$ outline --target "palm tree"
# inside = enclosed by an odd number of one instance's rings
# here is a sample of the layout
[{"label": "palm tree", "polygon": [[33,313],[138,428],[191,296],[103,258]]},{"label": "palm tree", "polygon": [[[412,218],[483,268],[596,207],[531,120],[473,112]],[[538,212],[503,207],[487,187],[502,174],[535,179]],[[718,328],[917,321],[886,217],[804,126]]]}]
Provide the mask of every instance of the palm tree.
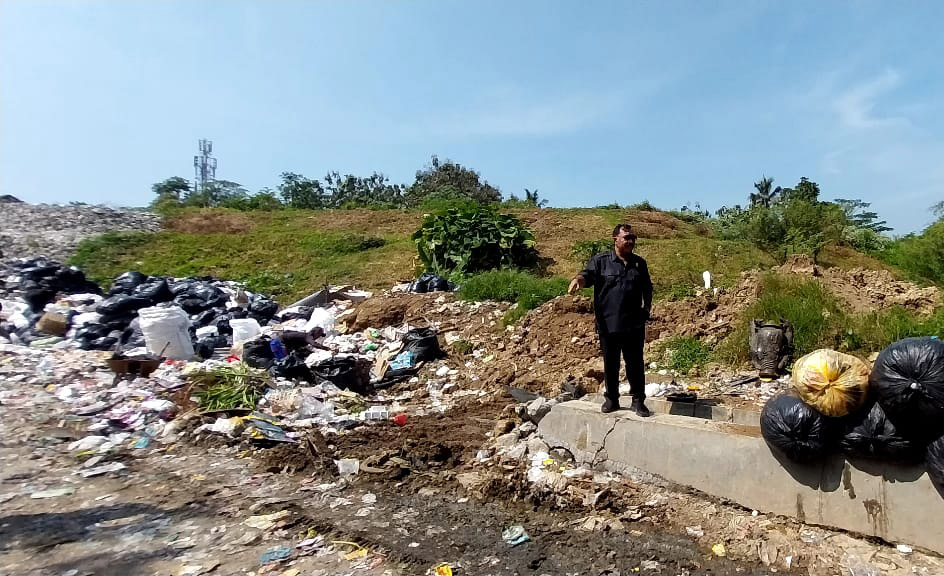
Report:
[{"label": "palm tree", "polygon": [[769,208],[775,197],[781,194],[782,190],[779,186],[772,190],[773,178],[767,178],[765,175],[760,181],[753,183],[757,193],[750,193],[750,202],[752,207],[761,206],[765,208]]},{"label": "palm tree", "polygon": [[541,208],[545,207],[547,204],[547,199],[539,199],[538,190],[536,189],[532,191],[526,188],[525,189],[526,195],[525,202],[529,203],[536,207]]}]

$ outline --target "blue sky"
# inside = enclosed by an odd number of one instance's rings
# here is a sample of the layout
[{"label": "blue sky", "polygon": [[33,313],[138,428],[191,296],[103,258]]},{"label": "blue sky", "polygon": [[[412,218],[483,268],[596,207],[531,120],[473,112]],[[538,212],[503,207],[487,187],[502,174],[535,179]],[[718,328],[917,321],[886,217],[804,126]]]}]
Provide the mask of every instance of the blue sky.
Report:
[{"label": "blue sky", "polygon": [[151,200],[150,184],[172,175],[190,178],[198,138],[213,139],[219,178],[237,181],[252,190],[275,185],[282,170],[319,178],[330,170],[359,174],[381,171],[406,184],[433,154],[471,166],[506,194],[537,188],[553,207],[649,201],[665,209],[698,202],[708,209],[745,202],[755,180],[766,174],[785,187],[805,176],[820,183],[824,198],[862,198],[901,233],[922,229],[932,218],[928,207],[944,198],[944,34],[944,2],[592,2],[371,2],[135,0],[91,1],[0,0],[0,192],[33,202],[82,201],[142,206]]}]

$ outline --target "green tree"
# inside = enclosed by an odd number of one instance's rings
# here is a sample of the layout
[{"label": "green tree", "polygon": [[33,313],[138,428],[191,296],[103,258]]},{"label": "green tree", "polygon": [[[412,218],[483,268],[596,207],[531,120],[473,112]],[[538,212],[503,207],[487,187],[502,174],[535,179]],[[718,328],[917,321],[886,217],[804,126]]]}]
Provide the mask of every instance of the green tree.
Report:
[{"label": "green tree", "polygon": [[850,225],[858,228],[867,229],[877,233],[887,232],[892,229],[884,224],[888,223],[884,220],[879,221],[877,212],[866,210],[871,204],[858,199],[839,199],[833,200],[842,210]]},{"label": "green tree", "polygon": [[184,178],[175,176],[168,178],[161,182],[156,183],[152,185],[152,190],[156,196],[151,205],[155,207],[163,206],[164,207],[180,205],[182,201],[190,192],[190,183]]},{"label": "green tree", "polygon": [[430,163],[422,170],[417,171],[415,181],[406,191],[404,201],[409,206],[418,206],[428,199],[435,198],[462,200],[470,200],[477,203],[484,204],[496,203],[501,201],[501,192],[486,181],[475,171],[448,160],[441,162],[437,156],[433,156]]},{"label": "green tree", "polygon": [[282,172],[281,177],[282,181],[277,187],[284,204],[292,208],[301,209],[317,209],[326,207],[326,197],[324,189],[319,181],[306,178],[302,175],[290,172]]},{"label": "green tree", "polygon": [[337,171],[327,173],[324,179],[324,190],[329,194],[329,202],[332,207],[342,208],[365,207],[398,207],[402,204],[403,186],[389,183],[389,178],[381,173],[375,172],[366,178],[352,175],[341,176]]},{"label": "green tree", "polygon": [[795,199],[802,200],[809,202],[818,202],[820,191],[819,185],[805,177],[801,177],[800,181],[795,188],[786,188],[781,191],[781,201],[787,201]]},{"label": "green tree", "polygon": [[769,208],[781,191],[781,187],[771,188],[775,179],[763,176],[762,179],[754,183],[754,187],[758,192],[750,194],[750,204],[752,207],[759,206],[765,208]]}]

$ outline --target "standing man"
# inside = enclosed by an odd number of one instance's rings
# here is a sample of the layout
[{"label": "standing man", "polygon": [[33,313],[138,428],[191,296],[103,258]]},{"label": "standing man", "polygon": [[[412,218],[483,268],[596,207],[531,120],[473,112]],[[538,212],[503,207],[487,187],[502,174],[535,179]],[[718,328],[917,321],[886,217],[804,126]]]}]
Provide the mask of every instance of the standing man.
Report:
[{"label": "standing man", "polygon": [[619,410],[619,372],[621,354],[624,360],[633,399],[631,407],[639,416],[648,417],[651,413],[645,405],[645,366],[643,356],[643,348],[645,341],[645,325],[650,316],[653,288],[646,261],[633,253],[637,237],[629,224],[620,224],[613,229],[614,251],[593,256],[582,271],[571,281],[568,292],[572,295],[584,287],[592,286],[594,290],[594,308],[597,328],[604,360],[606,392],[601,411],[607,413]]}]

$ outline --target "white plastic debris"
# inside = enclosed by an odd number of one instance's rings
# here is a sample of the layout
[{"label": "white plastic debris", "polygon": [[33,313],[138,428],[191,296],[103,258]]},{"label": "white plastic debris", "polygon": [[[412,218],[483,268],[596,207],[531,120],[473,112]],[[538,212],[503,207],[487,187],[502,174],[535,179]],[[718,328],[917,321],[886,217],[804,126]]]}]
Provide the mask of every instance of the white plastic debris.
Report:
[{"label": "white plastic debris", "polygon": [[210,336],[214,336],[218,335],[218,327],[215,325],[209,325],[197,329],[195,333],[197,338],[201,338]]},{"label": "white plastic debris", "polygon": [[254,339],[261,335],[261,328],[256,320],[252,318],[244,318],[240,319],[234,319],[230,320],[230,325],[233,331],[233,344],[235,348],[246,342]]},{"label": "white plastic debris", "polygon": [[325,335],[329,335],[334,332],[336,320],[336,307],[329,308],[315,308],[304,328],[305,332],[311,332],[314,328],[319,327],[324,331]]},{"label": "white plastic debris", "polygon": [[339,459],[341,460],[334,460],[341,476],[352,476],[358,474],[360,464],[358,459]]},{"label": "white plastic debris", "polygon": [[83,452],[97,449],[108,441],[108,437],[97,435],[88,436],[71,443],[68,447],[69,451],[76,452]]}]

